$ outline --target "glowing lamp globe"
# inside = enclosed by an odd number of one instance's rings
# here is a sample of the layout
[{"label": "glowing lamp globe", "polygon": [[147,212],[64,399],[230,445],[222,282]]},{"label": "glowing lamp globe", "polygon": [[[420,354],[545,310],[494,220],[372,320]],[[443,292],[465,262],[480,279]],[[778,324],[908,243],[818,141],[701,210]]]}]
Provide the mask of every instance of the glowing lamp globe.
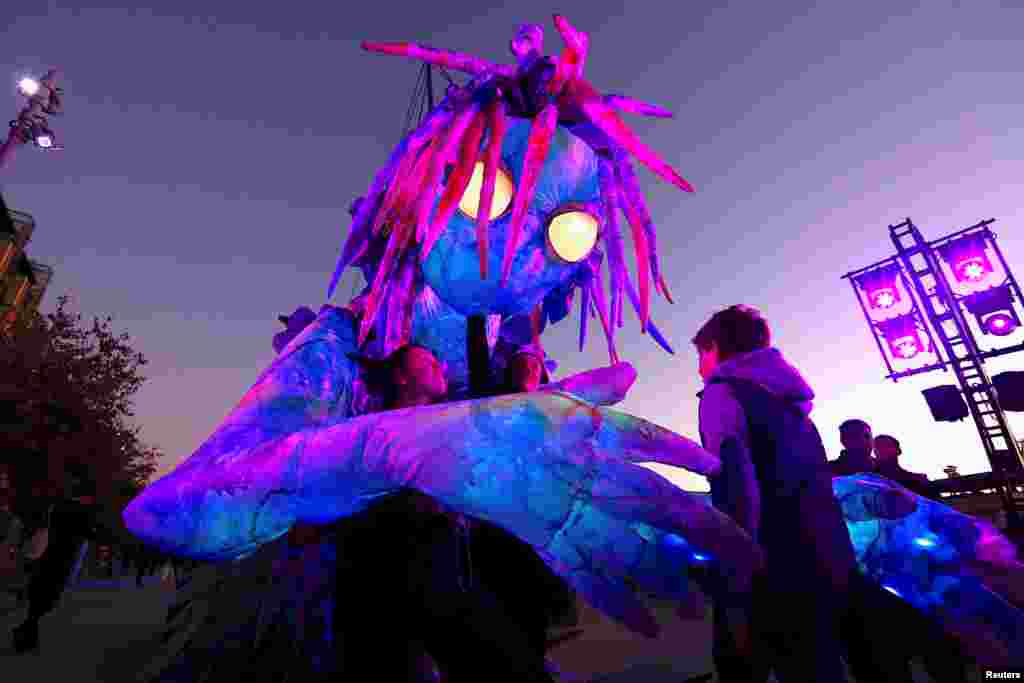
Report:
[{"label": "glowing lamp globe", "polygon": [[596,218],[585,211],[572,210],[557,214],[551,220],[548,227],[548,240],[552,249],[560,258],[569,263],[579,262],[590,254],[597,240],[599,226]]},{"label": "glowing lamp globe", "polygon": [[25,77],[18,82],[18,89],[25,97],[31,97],[38,93],[41,84],[33,78]]},{"label": "glowing lamp globe", "polygon": [[958,238],[937,247],[937,251],[950,267],[953,275],[957,282],[969,285],[975,285],[983,282],[987,277],[993,273],[993,267],[986,253],[986,239],[984,233],[972,233]]},{"label": "glowing lamp globe", "polygon": [[35,142],[40,148],[47,149],[51,148],[55,145],[53,139],[50,135],[44,134],[35,137]]},{"label": "glowing lamp globe", "polygon": [[890,346],[893,352],[898,358],[905,359],[910,359],[918,355],[922,351],[920,342],[915,336],[906,336],[890,342]]},{"label": "glowing lamp globe", "polygon": [[[476,162],[469,182],[459,203],[458,209],[468,217],[475,220],[478,216],[483,186],[484,174],[484,162]],[[514,184],[509,175],[503,169],[497,168],[490,212],[490,219],[496,219],[506,212],[511,205],[514,191]]]},{"label": "glowing lamp globe", "polygon": [[897,301],[896,295],[894,290],[890,288],[882,288],[877,290],[871,291],[870,298],[871,307],[881,309],[888,309],[893,307]]},{"label": "glowing lamp globe", "polygon": [[957,278],[962,281],[972,283],[979,282],[987,276],[991,271],[991,267],[981,258],[969,258],[957,263],[955,271]]},{"label": "glowing lamp globe", "polygon": [[1012,333],[1018,326],[1017,322],[1007,313],[1000,312],[992,315],[985,320],[984,325],[985,330],[991,334],[998,336],[1006,336]]},{"label": "glowing lamp globe", "polygon": [[855,281],[863,292],[868,308],[875,311],[891,311],[900,303],[901,297],[896,285],[900,278],[900,270],[898,264],[891,264],[857,276]]}]

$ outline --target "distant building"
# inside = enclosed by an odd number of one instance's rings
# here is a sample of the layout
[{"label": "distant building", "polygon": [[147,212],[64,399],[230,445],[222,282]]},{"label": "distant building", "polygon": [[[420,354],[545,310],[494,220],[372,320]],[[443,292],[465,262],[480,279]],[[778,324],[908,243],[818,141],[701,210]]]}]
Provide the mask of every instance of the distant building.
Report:
[{"label": "distant building", "polygon": [[19,211],[7,210],[10,221],[0,221],[0,333],[8,331],[22,319],[37,309],[53,276],[53,270],[48,266],[31,260],[27,255],[26,250],[35,228],[35,222],[31,215]]}]

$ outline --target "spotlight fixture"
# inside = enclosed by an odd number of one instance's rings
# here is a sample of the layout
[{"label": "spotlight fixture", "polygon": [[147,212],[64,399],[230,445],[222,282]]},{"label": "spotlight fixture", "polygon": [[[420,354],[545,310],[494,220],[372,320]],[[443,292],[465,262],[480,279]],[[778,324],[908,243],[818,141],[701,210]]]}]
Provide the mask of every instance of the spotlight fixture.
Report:
[{"label": "spotlight fixture", "polygon": [[917,322],[912,314],[906,314],[887,320],[879,322],[878,326],[889,347],[892,354],[895,358],[902,360],[908,360],[915,357],[926,349],[919,332]]},{"label": "spotlight fixture", "polygon": [[972,294],[962,300],[968,311],[973,314],[983,334],[991,334],[997,336],[1007,336],[1020,327],[1021,323],[1013,305],[1014,301],[1008,283],[1001,286],[988,289]]},{"label": "spotlight fixture", "polygon": [[900,275],[899,265],[891,264],[858,276],[855,280],[865,295],[870,309],[880,311],[892,309],[901,299],[897,285]]},{"label": "spotlight fixture", "polygon": [[938,253],[951,267],[954,276],[958,282],[966,284],[976,284],[981,282],[993,272],[993,266],[987,255],[985,237],[983,233],[975,232],[955,239],[937,248]]}]

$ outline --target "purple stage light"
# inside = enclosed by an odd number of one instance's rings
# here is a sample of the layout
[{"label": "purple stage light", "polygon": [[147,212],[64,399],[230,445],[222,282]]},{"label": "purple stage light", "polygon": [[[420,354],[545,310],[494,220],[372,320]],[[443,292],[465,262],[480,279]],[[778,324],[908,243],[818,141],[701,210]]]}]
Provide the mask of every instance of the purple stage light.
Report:
[{"label": "purple stage light", "polygon": [[988,274],[984,264],[981,259],[972,258],[966,259],[957,264],[956,271],[964,280],[972,282],[978,282]]},{"label": "purple stage light", "polygon": [[1018,327],[1017,323],[1009,313],[1002,312],[994,314],[986,319],[984,323],[985,330],[991,334],[998,336],[1005,336],[1010,334]]},{"label": "purple stage light", "polygon": [[889,346],[890,351],[895,358],[902,360],[908,360],[915,357],[926,349],[919,332],[918,326],[912,314],[906,314],[878,323],[879,330]]},{"label": "purple stage light", "polygon": [[973,314],[979,326],[983,333],[998,336],[1005,336],[1014,332],[1022,324],[1014,308],[1014,301],[1008,284],[983,290],[963,299],[963,303],[969,312]]},{"label": "purple stage light", "polygon": [[986,245],[984,233],[973,233],[956,239],[938,247],[937,250],[942,258],[951,266],[954,276],[959,283],[974,284],[981,282],[993,272],[993,267],[986,253]]},{"label": "purple stage light", "polygon": [[920,353],[921,347],[919,340],[912,336],[908,336],[895,340],[889,344],[897,356],[904,359],[909,359],[914,357]]},{"label": "purple stage light", "polygon": [[873,308],[887,309],[892,307],[897,302],[897,294],[894,288],[884,288],[871,292],[870,301]]},{"label": "purple stage light", "polygon": [[891,265],[874,270],[857,277],[856,281],[866,296],[869,307],[874,310],[885,310],[892,309],[901,299],[896,284],[899,278],[899,265],[891,264]]}]

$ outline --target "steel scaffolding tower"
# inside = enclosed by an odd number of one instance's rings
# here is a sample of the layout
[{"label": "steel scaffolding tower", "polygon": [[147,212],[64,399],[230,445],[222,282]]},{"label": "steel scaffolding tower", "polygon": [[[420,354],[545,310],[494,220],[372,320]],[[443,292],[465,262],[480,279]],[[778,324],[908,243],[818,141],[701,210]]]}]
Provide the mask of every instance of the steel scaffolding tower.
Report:
[{"label": "steel scaffolding tower", "polygon": [[[1007,525],[1017,529],[1022,525],[1021,506],[1014,485],[1024,472],[1018,444],[1011,431],[990,379],[983,366],[984,357],[944,275],[932,247],[909,218],[904,222],[890,227],[891,238],[906,272],[910,275],[914,288],[955,375],[980,436],[993,472],[1000,484],[999,490],[1007,516]],[[970,229],[986,228],[993,220],[977,224]]]}]

